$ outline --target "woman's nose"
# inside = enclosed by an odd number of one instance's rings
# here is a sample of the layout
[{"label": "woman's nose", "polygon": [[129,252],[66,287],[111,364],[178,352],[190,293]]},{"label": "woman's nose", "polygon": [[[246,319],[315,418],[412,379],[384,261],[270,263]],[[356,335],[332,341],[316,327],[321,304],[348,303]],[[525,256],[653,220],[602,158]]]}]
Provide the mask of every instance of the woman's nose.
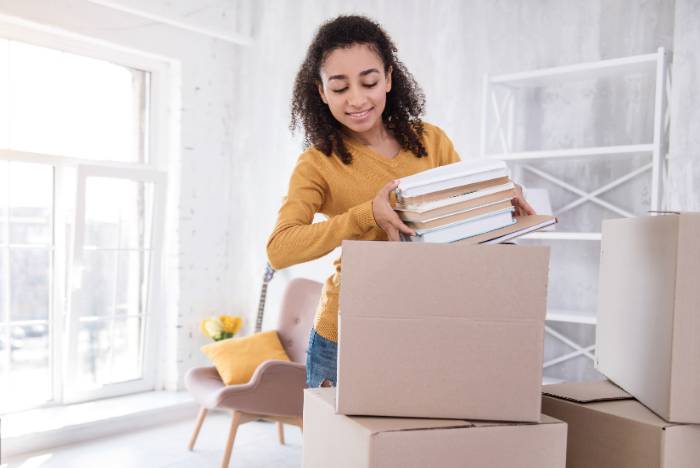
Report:
[{"label": "woman's nose", "polygon": [[364,104],[366,100],[364,93],[360,90],[356,88],[350,88],[348,95],[348,105],[357,108],[361,108]]}]

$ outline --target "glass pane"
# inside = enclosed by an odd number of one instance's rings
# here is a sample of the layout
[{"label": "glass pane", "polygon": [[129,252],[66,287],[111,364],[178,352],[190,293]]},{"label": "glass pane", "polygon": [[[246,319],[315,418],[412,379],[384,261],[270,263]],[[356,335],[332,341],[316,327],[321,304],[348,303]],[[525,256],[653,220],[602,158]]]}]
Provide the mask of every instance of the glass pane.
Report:
[{"label": "glass pane", "polygon": [[75,299],[75,309],[80,317],[108,316],[115,313],[121,315],[136,315],[144,312],[144,300],[147,284],[148,258],[149,252],[129,251],[114,251],[86,250],[84,258],[84,268],[81,287]]},{"label": "glass pane", "polygon": [[85,251],[81,286],[75,297],[74,309],[79,316],[86,317],[111,315],[115,298],[117,267],[117,252],[109,251]]},{"label": "glass pane", "polygon": [[12,123],[9,136],[10,147],[14,149],[63,155],[96,160],[112,160],[133,162],[142,161],[146,88],[148,77],[146,73],[104,61],[10,40],[9,48],[10,116]]},{"label": "glass pane", "polygon": [[140,318],[136,317],[127,319],[118,319],[114,321],[114,329],[113,354],[111,382],[120,382],[137,379],[142,377],[142,363],[141,359],[142,351],[142,328],[146,322]]},{"label": "glass pane", "polygon": [[107,382],[109,378],[110,342],[111,320],[94,320],[80,323],[77,342],[78,352],[77,373],[75,383],[76,387],[80,389],[84,389],[96,386],[102,383]]},{"label": "glass pane", "polygon": [[16,244],[49,244],[51,240],[51,217],[53,202],[53,167],[45,165],[10,162],[8,171],[9,181],[10,221],[10,242]]},{"label": "glass pane", "polygon": [[0,247],[0,324],[8,318],[8,306],[9,302],[7,285],[9,280],[9,260],[8,249],[5,247]]},{"label": "glass pane", "polygon": [[0,161],[0,245],[6,244],[8,237],[8,221],[7,217],[8,211],[8,195],[9,191],[8,170],[8,163],[5,161]]},{"label": "glass pane", "polygon": [[[9,91],[8,87],[9,81],[8,55],[9,41],[4,39],[0,39],[0,104],[0,131],[0,148],[7,148],[8,144],[9,114],[9,109],[6,103],[9,103]],[[0,187],[5,186],[0,183]]]},{"label": "glass pane", "polygon": [[78,340],[78,362],[76,384],[78,388],[83,389],[141,378],[142,374],[141,356],[142,352],[142,328],[145,322],[139,317],[126,319],[83,321],[80,325]]},{"label": "glass pane", "polygon": [[153,184],[126,180],[95,177],[89,177],[86,182],[86,220],[85,245],[89,247],[112,248],[128,248],[133,249],[150,248],[150,228],[151,224]]},{"label": "glass pane", "polygon": [[9,392],[9,343],[8,328],[0,325],[0,414],[10,409],[5,407],[9,405]]},{"label": "glass pane", "polygon": [[51,398],[51,386],[49,356],[49,335],[47,323],[10,327],[9,347],[2,347],[10,354],[8,379],[12,384],[0,390],[3,394],[0,398],[1,405],[7,409],[16,410],[33,406]]},{"label": "glass pane", "polygon": [[49,270],[50,266],[48,249],[40,248],[15,248],[10,250],[10,285],[11,291],[10,316],[13,321],[21,320],[49,319]]},{"label": "glass pane", "polygon": [[135,315],[145,313],[145,304],[148,281],[148,267],[150,251],[140,252],[119,252],[117,256],[118,270],[116,277],[116,285],[115,314],[120,315]]}]

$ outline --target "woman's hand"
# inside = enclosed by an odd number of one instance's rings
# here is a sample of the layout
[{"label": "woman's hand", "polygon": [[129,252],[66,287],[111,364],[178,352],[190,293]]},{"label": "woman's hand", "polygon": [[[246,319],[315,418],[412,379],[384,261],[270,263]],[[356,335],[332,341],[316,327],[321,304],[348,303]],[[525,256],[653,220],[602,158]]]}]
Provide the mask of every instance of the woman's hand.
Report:
[{"label": "woman's hand", "polygon": [[512,203],[515,208],[515,215],[518,216],[531,215],[535,215],[536,213],[532,206],[524,199],[522,188],[519,184],[515,184],[516,197],[512,199]]},{"label": "woman's hand", "polygon": [[399,182],[395,180],[390,182],[381,188],[373,200],[372,205],[374,218],[378,226],[387,233],[389,241],[400,241],[399,232],[412,236],[416,233],[404,224],[396,213],[392,208],[389,199],[389,193],[399,185]]}]

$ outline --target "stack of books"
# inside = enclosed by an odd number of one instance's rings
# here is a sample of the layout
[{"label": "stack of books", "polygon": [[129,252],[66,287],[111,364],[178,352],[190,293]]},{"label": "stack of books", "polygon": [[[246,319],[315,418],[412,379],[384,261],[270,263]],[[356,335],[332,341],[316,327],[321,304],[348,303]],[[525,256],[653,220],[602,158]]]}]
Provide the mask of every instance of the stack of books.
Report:
[{"label": "stack of books", "polygon": [[516,195],[515,186],[511,180],[508,168],[505,162],[497,160],[464,161],[428,170],[401,179],[396,190],[396,203],[394,208],[405,223],[415,231],[415,236],[402,236],[402,240],[416,242],[443,242],[469,241],[473,243],[498,243],[556,223],[556,218],[549,216],[515,216],[512,200]]}]

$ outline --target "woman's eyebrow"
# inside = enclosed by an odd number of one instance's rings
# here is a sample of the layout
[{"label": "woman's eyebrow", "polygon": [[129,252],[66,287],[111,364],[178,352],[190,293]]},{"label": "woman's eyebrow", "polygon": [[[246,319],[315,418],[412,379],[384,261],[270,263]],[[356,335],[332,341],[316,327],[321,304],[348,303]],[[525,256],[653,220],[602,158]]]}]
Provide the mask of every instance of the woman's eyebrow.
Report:
[{"label": "woman's eyebrow", "polygon": [[[359,73],[359,76],[365,76],[372,73],[379,73],[379,70],[375,68],[371,68],[363,71]],[[345,75],[340,74],[342,75],[334,75],[329,77],[328,79],[329,83],[330,81],[335,79],[340,80],[346,80],[349,78]]]}]

